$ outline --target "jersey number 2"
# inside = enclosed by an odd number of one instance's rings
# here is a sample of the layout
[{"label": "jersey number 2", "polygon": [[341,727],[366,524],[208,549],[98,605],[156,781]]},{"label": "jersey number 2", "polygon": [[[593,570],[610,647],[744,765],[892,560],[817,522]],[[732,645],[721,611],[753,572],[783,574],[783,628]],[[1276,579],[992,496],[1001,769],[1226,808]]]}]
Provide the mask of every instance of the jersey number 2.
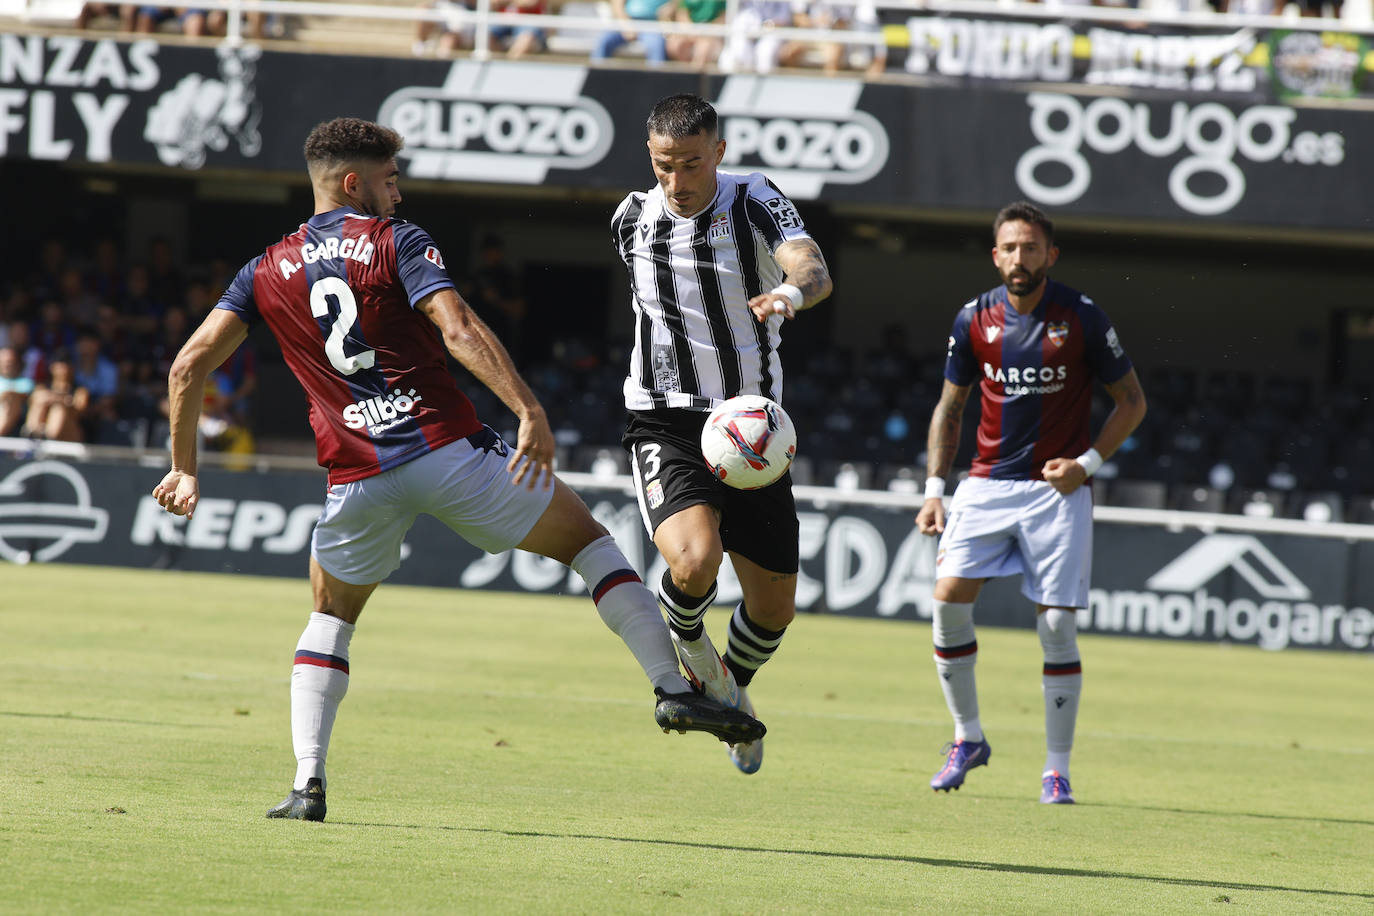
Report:
[{"label": "jersey number 2", "polygon": [[343,375],[350,376],[361,369],[371,368],[375,361],[375,350],[369,349],[360,352],[353,356],[344,356],[344,341],[358,318],[357,304],[352,290],[343,279],[336,277],[322,277],[311,286],[310,301],[312,315],[317,318],[327,316],[330,311],[330,297],[338,303],[338,314],[325,345],[325,352],[331,364]]}]

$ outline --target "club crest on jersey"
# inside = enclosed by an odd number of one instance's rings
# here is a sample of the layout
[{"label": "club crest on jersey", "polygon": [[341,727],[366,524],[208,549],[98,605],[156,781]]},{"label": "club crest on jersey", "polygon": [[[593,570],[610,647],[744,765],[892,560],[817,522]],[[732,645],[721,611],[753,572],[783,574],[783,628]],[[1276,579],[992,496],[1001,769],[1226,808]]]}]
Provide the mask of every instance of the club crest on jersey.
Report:
[{"label": "club crest on jersey", "polygon": [[1063,322],[1055,322],[1047,325],[1047,335],[1050,341],[1057,347],[1062,347],[1069,335],[1069,326]]},{"label": "club crest on jersey", "polygon": [[710,242],[714,242],[724,240],[730,238],[729,213],[723,213],[714,217],[709,227],[708,238]]},{"label": "club crest on jersey", "polygon": [[427,246],[424,255],[425,259],[441,269],[446,269],[441,255],[438,249],[433,246]]},{"label": "club crest on jersey", "polygon": [[655,509],[663,504],[665,497],[661,481],[658,479],[654,479],[647,484],[645,488],[645,497],[647,505],[650,509]]}]

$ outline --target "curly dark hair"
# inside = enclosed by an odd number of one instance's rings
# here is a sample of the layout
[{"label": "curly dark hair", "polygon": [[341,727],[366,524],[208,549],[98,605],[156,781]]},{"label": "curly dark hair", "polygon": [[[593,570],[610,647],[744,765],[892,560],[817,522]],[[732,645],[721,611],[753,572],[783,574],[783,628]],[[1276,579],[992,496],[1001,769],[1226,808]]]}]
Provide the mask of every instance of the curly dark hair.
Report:
[{"label": "curly dark hair", "polygon": [[1053,223],[1043,211],[1030,202],[1022,200],[1012,203],[1001,209],[995,218],[993,225],[993,237],[995,245],[998,232],[1003,224],[1013,221],[1022,221],[1039,227],[1044,233],[1047,246],[1054,247],[1054,228]]},{"label": "curly dark hair", "polygon": [[650,136],[658,135],[679,139],[695,136],[703,131],[715,136],[718,129],[718,116],[716,110],[707,101],[693,94],[679,94],[666,97],[656,103],[647,120],[647,131]]},{"label": "curly dark hair", "polygon": [[385,162],[395,157],[404,144],[403,138],[393,129],[360,118],[342,117],[317,125],[305,140],[304,155],[310,169],[330,167],[357,161]]}]

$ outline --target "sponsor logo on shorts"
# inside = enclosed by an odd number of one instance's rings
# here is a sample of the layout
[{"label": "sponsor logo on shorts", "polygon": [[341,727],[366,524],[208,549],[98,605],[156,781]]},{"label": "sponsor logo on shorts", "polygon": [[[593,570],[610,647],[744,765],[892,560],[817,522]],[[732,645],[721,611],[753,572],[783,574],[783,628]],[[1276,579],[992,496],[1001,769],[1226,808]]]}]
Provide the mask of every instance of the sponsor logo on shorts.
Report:
[{"label": "sponsor logo on shorts", "polygon": [[390,394],[360,400],[342,409],[342,417],[346,428],[357,430],[365,429],[370,436],[375,436],[412,419],[409,415],[422,399],[415,389],[403,394],[400,389],[396,389]]},{"label": "sponsor logo on shorts", "polygon": [[665,496],[662,485],[661,480],[655,479],[648,483],[645,489],[646,503],[650,509],[655,509],[662,505],[665,499]]}]

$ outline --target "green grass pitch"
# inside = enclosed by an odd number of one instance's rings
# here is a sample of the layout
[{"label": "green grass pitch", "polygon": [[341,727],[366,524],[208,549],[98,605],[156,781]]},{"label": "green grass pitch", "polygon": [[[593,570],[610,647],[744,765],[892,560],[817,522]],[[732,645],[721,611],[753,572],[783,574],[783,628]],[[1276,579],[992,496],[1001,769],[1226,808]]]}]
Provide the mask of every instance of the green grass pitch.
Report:
[{"label": "green grass pitch", "polygon": [[[9,912],[754,913],[1374,913],[1374,657],[1082,636],[1086,685],[1072,772],[1078,806],[1037,804],[1044,741],[1035,632],[981,628],[978,679],[993,759],[958,792],[935,794],[927,786],[951,730],[930,659],[928,625],[802,615],[752,691],[769,731],[764,769],[750,778],[732,769],[721,745],[703,734],[665,735],[654,726],[649,685],[586,599],[382,586],[363,616],[351,649],[352,681],[330,752],[329,820],[321,825],[265,820],[293,776],[287,689],[292,651],[310,606],[306,581],[78,567],[0,567],[0,909]],[[707,624],[722,643],[726,612],[712,611]]]}]

